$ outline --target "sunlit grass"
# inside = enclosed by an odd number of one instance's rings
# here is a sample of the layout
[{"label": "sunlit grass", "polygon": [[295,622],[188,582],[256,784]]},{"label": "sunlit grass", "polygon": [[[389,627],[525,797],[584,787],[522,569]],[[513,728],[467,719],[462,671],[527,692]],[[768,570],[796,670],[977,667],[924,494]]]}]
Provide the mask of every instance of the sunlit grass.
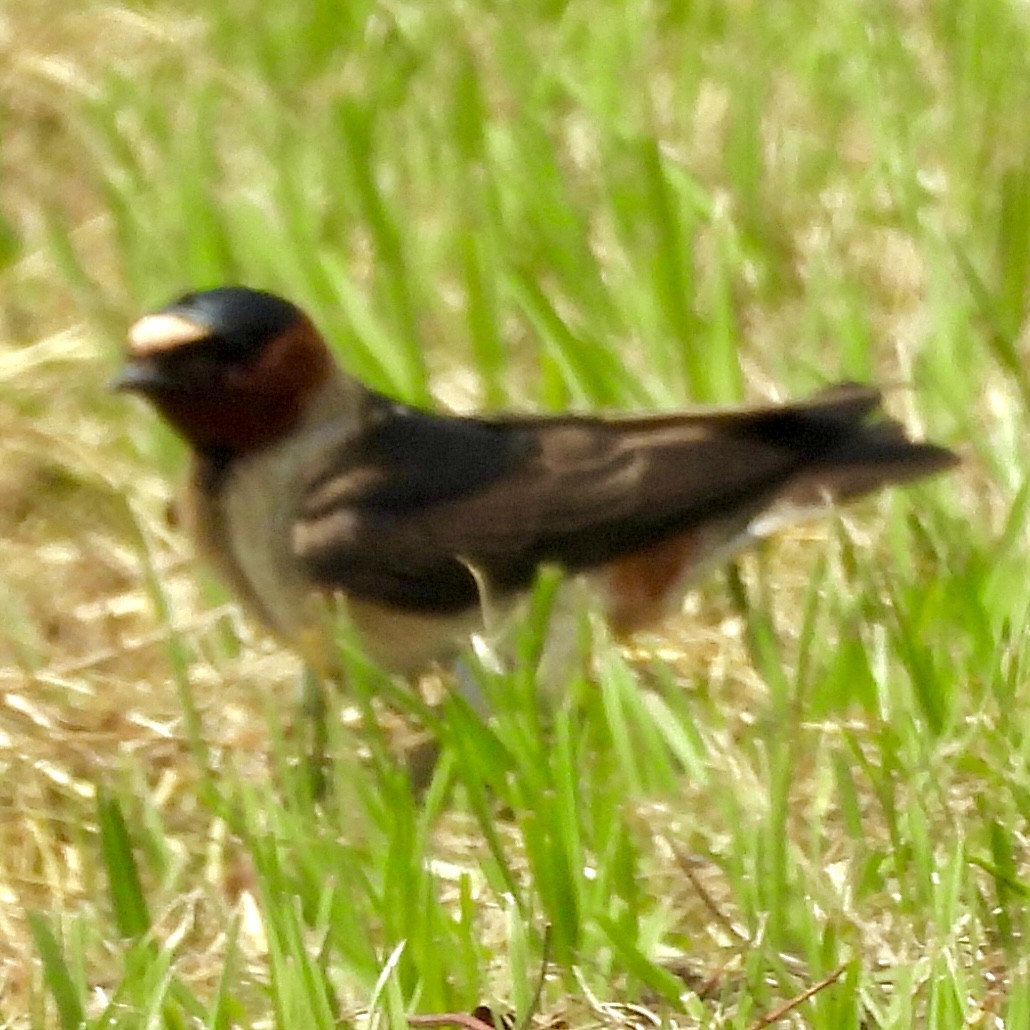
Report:
[{"label": "sunlit grass", "polygon": [[[749,1027],[819,984],[783,1021],[816,1028],[1030,1023],[1027,929],[1027,556],[1027,284],[1030,273],[1030,25],[1024,4],[996,0],[820,5],[696,3],[467,3],[113,4],[15,0],[0,14],[0,434],[0,1013],[15,1026],[329,1026],[373,1012],[398,1027],[409,1013],[471,1012],[474,1007],[588,1023],[663,1017],[683,1025]],[[883,382],[892,412],[966,456],[961,472],[792,533],[713,581],[658,633],[620,648],[584,613],[559,686],[542,705],[532,671],[547,625],[549,582],[518,627],[514,672],[472,668],[497,715],[486,724],[457,696],[430,711],[360,665],[333,727],[330,800],[310,802],[289,720],[299,667],[250,627],[217,584],[197,575],[169,504],[182,450],[147,412],[106,393],[128,319],[182,291],[229,281],[273,288],[308,308],[353,373],[401,398],[462,408],[636,408],[792,395],[844,377]],[[414,791],[397,751],[420,725],[436,733],[443,756],[425,791]]]}]

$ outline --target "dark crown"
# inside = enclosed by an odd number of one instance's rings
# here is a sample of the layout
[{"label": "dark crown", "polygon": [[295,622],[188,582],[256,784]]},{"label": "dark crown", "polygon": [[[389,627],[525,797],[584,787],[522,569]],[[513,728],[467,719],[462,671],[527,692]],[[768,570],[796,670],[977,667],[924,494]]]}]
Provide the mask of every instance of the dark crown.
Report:
[{"label": "dark crown", "polygon": [[218,340],[221,349],[230,348],[241,356],[264,345],[294,325],[302,317],[299,309],[289,302],[270,293],[243,287],[221,287],[214,289],[186,294],[164,308],[163,313],[180,315],[192,322],[207,329],[212,340]]}]

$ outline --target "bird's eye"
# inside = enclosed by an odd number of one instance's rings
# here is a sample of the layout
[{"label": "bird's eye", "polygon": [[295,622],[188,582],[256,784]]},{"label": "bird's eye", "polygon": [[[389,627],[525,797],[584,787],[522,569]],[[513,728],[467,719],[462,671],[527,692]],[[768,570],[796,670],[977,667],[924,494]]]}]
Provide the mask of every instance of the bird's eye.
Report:
[{"label": "bird's eye", "polygon": [[228,361],[218,359],[218,355],[204,347],[189,347],[168,354],[165,358],[166,366],[173,380],[182,384],[193,384],[212,383],[222,380]]},{"label": "bird's eye", "polygon": [[214,336],[204,343],[204,350],[208,352],[213,360],[222,364],[236,364],[249,361],[256,357],[257,351],[252,341],[241,334]]},{"label": "bird's eye", "polygon": [[179,351],[176,356],[181,360],[207,365],[211,370],[222,369],[228,366],[237,366],[248,364],[258,356],[259,351],[251,341],[236,334],[230,335],[212,335]]}]

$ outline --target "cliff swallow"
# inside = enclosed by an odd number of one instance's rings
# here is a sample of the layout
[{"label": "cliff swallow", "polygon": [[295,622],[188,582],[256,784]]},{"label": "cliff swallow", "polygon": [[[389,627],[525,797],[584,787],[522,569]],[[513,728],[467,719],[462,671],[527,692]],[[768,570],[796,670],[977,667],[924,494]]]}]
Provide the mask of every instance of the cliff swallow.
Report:
[{"label": "cliff swallow", "polygon": [[259,620],[323,671],[333,666],[327,620],[348,617],[369,657],[386,669],[410,675],[453,648],[481,625],[484,600],[503,606],[529,587],[539,566],[550,563],[592,577],[613,624],[628,631],[660,618],[698,569],[760,534],[769,512],[824,506],[945,470],[957,462],[950,450],[910,439],[900,424],[880,415],[876,389],[841,383],[795,403],[619,416],[590,414],[461,416],[420,410],[373,391],[343,370],[309,318],[281,297],[247,288],[229,287],[187,294],[131,326],[127,361],[115,385],[144,396],[190,446],[193,460],[186,515],[199,546]]}]

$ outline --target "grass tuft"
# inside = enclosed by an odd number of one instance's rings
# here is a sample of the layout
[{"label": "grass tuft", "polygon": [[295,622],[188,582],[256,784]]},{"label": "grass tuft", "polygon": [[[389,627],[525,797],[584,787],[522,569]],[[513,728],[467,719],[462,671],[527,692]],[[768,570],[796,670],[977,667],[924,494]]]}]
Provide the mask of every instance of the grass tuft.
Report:
[{"label": "grass tuft", "polygon": [[[1030,284],[1030,151],[1022,134],[1030,80],[1030,23],[1016,0],[827,5],[613,2],[603,18],[587,3],[217,3],[11,1],[1,17],[0,175],[0,1008],[12,1026],[322,1026],[471,1012],[579,1027],[613,1020],[713,1027],[1027,1025],[1026,890],[1027,532],[1030,397],[1026,325]],[[789,396],[846,377],[883,383],[889,408],[914,430],[963,449],[964,466],[945,481],[894,493],[788,534],[705,583],[658,632],[618,644],[577,609],[554,661],[555,582],[545,577],[516,627],[510,665],[469,656],[463,674],[493,705],[488,722],[460,695],[434,706],[354,660],[351,693],[334,700],[329,794],[314,801],[289,717],[300,671],[197,569],[169,504],[183,455],[147,411],[105,391],[131,318],[185,290],[226,282],[274,288],[308,309],[354,374],[402,399],[463,409],[630,409]],[[430,730],[441,752],[431,776],[409,771],[400,753]]]}]

